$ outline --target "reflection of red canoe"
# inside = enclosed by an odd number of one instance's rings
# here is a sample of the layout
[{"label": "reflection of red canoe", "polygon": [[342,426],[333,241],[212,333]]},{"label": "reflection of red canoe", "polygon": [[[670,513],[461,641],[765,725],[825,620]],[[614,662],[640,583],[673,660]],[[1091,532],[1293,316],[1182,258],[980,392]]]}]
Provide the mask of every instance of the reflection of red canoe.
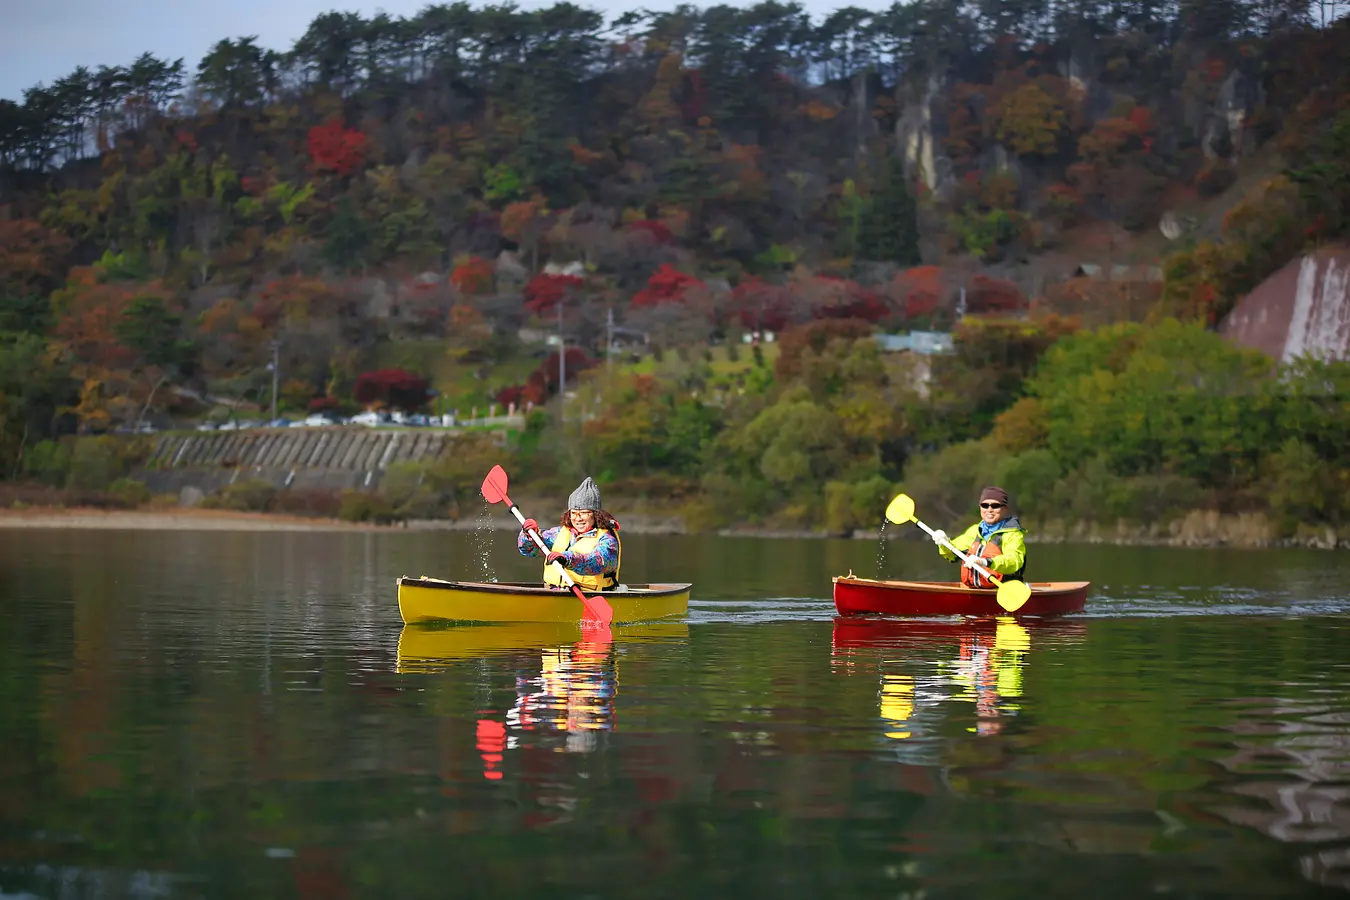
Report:
[{"label": "reflection of red canoe", "polygon": [[[885,581],[848,576],[835,576],[833,593],[836,608],[840,615],[879,614],[899,616],[988,616],[1009,615],[996,603],[996,590],[968,588],[958,583],[938,582]],[[1030,584],[1031,596],[1017,612],[1017,616],[1053,616],[1083,610],[1090,582],[1043,582]]]},{"label": "reflection of red canoe", "polygon": [[[834,649],[879,647],[884,648],[904,644],[924,645],[945,642],[957,642],[971,638],[986,638],[995,636],[1001,620],[990,618],[966,619],[890,619],[839,616],[834,619],[832,642]],[[1085,622],[1068,619],[1047,619],[1043,620],[1024,620],[1020,624],[1037,644],[1044,642],[1075,642],[1084,638],[1087,630]]]}]

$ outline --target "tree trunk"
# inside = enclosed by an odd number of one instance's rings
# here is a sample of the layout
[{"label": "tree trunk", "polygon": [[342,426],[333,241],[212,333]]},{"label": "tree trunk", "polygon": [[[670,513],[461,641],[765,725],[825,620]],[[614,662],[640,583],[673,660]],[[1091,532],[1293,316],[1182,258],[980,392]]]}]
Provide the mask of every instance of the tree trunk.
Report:
[{"label": "tree trunk", "polygon": [[138,416],[135,427],[136,433],[139,433],[140,427],[145,415],[150,407],[159,388],[167,381],[168,377],[167,373],[161,373],[158,379],[151,382],[151,390]]}]

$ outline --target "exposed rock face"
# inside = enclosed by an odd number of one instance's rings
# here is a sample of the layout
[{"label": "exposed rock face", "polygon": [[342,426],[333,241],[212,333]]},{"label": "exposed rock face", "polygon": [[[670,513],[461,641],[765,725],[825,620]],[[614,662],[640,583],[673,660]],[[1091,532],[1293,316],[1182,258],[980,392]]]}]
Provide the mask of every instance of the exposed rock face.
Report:
[{"label": "exposed rock face", "polygon": [[1172,209],[1163,213],[1159,223],[1160,230],[1168,240],[1176,240],[1197,230],[1199,223],[1197,217],[1180,214]]},{"label": "exposed rock face", "polygon": [[932,74],[921,84],[904,86],[898,92],[898,100],[902,105],[902,112],[896,125],[896,145],[904,156],[907,172],[912,176],[919,176],[928,190],[940,199],[946,199],[954,185],[953,165],[940,146],[941,130],[934,127],[934,109],[940,100],[944,89],[943,78]]},{"label": "exposed rock face", "polygon": [[1220,326],[1220,332],[1238,344],[1257,348],[1278,360],[1286,362],[1306,354],[1329,359],[1350,359],[1350,246],[1324,248],[1290,263],[1241,300]]},{"label": "exposed rock face", "polygon": [[1261,101],[1261,89],[1257,81],[1244,75],[1240,69],[1233,69],[1220,86],[1214,104],[1211,108],[1205,124],[1201,147],[1207,159],[1223,156],[1235,159],[1251,151],[1253,140],[1245,126],[1252,112]]}]

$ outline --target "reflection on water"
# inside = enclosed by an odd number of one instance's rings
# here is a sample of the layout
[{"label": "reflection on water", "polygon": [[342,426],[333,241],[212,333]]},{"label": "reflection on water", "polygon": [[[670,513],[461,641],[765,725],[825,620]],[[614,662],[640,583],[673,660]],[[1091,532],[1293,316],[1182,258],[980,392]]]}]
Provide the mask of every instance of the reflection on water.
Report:
[{"label": "reflection on water", "polygon": [[[976,717],[967,730],[981,736],[1001,733],[1006,718],[1019,713],[1024,674],[1036,632],[1062,646],[1086,635],[1086,625],[1070,620],[1035,624],[1006,617],[989,620],[901,620],[836,618],[833,631],[832,669],[850,675],[861,665],[876,666],[879,683],[879,710],[887,739],[904,740],[930,736],[941,715],[925,715],[925,711],[937,711],[945,703],[972,703]],[[867,650],[860,664],[859,649]]]},{"label": "reflection on water", "polygon": [[1241,798],[1241,803],[1221,803],[1210,808],[1229,821],[1253,828],[1279,841],[1312,848],[1298,859],[1303,876],[1319,884],[1350,889],[1350,728],[1350,711],[1345,690],[1322,688],[1313,699],[1282,698],[1240,703],[1240,720],[1224,727],[1235,734],[1235,752],[1218,758],[1219,765],[1240,778],[1224,789]]},{"label": "reflection on water", "polygon": [[[1096,615],[1044,623],[1012,620],[832,621],[827,575],[874,559],[870,543],[629,538],[624,561],[650,577],[696,581],[697,599],[687,620],[588,633],[571,624],[402,629],[393,604],[397,574],[478,574],[485,559],[503,581],[525,576],[511,542],[482,544],[477,535],[18,535],[0,542],[0,896],[55,898],[190,897],[710,897],[736,895],[965,898],[969,897],[1346,897],[1350,771],[1350,620],[1324,613],[1344,607],[1344,586],[1327,579],[1325,554],[1160,554],[1125,548],[1038,549],[1038,568],[1103,584]],[[886,564],[920,578],[931,553],[891,543]]]},{"label": "reflection on water", "polygon": [[683,622],[661,622],[596,629],[565,623],[517,623],[436,628],[405,625],[399,636],[397,670],[403,673],[432,673],[444,671],[455,663],[495,654],[509,654],[514,668],[515,700],[505,711],[480,710],[476,726],[476,746],[482,759],[484,779],[501,780],[508,752],[520,748],[526,735],[532,733],[535,746],[543,746],[549,735],[561,735],[563,741],[555,748],[567,752],[592,752],[599,746],[597,733],[615,729],[618,688],[618,648],[644,642],[688,637],[688,625]]}]

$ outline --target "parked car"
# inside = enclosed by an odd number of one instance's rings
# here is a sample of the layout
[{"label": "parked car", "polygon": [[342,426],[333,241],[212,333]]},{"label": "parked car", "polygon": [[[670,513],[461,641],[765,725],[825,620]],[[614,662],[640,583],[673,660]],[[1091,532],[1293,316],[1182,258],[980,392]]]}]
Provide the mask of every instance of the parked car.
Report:
[{"label": "parked car", "polygon": [[280,418],[273,419],[265,423],[265,427],[274,428],[284,428],[291,427],[294,423],[290,419],[279,417]]},{"label": "parked car", "polygon": [[310,427],[321,427],[339,424],[337,418],[331,414],[324,412],[310,414],[303,421],[304,425]]},{"label": "parked car", "polygon": [[349,424],[363,425],[369,427],[375,427],[387,424],[391,421],[388,414],[372,410],[367,410],[351,417],[348,421]]},{"label": "parked car", "polygon": [[217,430],[217,425],[212,422],[202,422],[195,425],[195,430],[206,432]]}]

